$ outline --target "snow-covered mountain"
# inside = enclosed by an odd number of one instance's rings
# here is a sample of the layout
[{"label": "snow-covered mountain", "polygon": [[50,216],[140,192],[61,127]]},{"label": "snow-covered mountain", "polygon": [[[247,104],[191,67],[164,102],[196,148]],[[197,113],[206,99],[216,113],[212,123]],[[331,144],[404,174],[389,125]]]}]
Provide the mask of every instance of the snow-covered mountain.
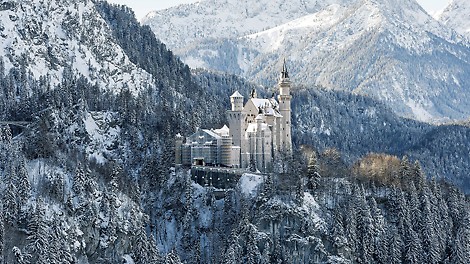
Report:
[{"label": "snow-covered mountain", "polygon": [[[443,119],[466,119],[470,114],[468,83],[470,71],[470,50],[465,39],[429,16],[415,0],[369,0],[364,1],[330,1],[320,4],[310,3],[311,8],[290,17],[290,8],[278,13],[270,12],[273,21],[288,21],[254,33],[250,21],[246,16],[238,15],[238,19],[232,17],[239,13],[233,11],[228,4],[209,5],[209,1],[202,1],[198,4],[182,6],[160,12],[157,20],[145,20],[158,35],[164,33],[161,19],[180,21],[171,25],[174,34],[167,40],[180,48],[174,52],[192,67],[204,67],[238,74],[271,86],[283,57],[287,57],[294,82],[310,85],[314,84],[333,89],[347,90],[372,96],[386,102],[400,115],[428,121]],[[235,19],[235,27],[245,29],[247,34],[242,37],[243,31],[226,30],[202,41],[184,46],[184,40],[189,32],[205,32],[208,26],[216,28]],[[189,31],[187,24],[180,22],[193,18],[193,14],[210,12],[215,15],[231,12],[231,19],[226,19],[221,15],[210,23],[194,19]],[[256,1],[256,5],[271,6],[265,1]]]},{"label": "snow-covered mountain", "polygon": [[126,54],[116,42],[108,25],[99,14],[96,7],[95,1],[85,0],[45,1],[34,0],[4,1],[0,7],[0,56],[4,58],[5,72],[20,65],[33,73],[36,79],[47,76],[52,85],[60,83],[63,77],[64,68],[71,68],[74,75],[83,75],[92,83],[117,91],[124,86],[135,92],[143,86],[152,85],[152,76],[132,63]]},{"label": "snow-covered mountain", "polygon": [[439,16],[439,20],[446,25],[454,29],[461,34],[470,37],[470,2],[465,0],[452,0],[450,3]]},{"label": "snow-covered mountain", "polygon": [[317,11],[328,5],[341,2],[347,3],[349,1],[341,0],[295,0],[291,1],[277,0],[270,1],[234,0],[205,0],[190,4],[185,4],[174,7],[168,9],[150,12],[141,22],[150,26],[158,38],[168,45],[170,49],[175,50],[207,39],[230,38],[242,37],[248,34],[259,32],[282,24]]}]

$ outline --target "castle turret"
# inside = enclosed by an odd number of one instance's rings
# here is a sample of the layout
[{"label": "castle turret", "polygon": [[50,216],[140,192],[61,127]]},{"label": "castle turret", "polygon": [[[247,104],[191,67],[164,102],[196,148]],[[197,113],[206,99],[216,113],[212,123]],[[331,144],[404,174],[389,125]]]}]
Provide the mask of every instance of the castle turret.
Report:
[{"label": "castle turret", "polygon": [[180,135],[182,134],[177,134],[175,140],[175,164],[178,165],[182,164],[182,153],[183,137]]},{"label": "castle turret", "polygon": [[242,143],[242,131],[244,131],[244,122],[245,116],[242,111],[243,111],[243,104],[244,98],[237,90],[230,98],[232,109],[229,111],[227,111],[227,119],[229,123],[230,135],[233,141],[233,145],[241,147]]},{"label": "castle turret", "polygon": [[232,107],[232,111],[242,111],[243,109],[243,101],[244,97],[237,91],[231,96],[230,95],[230,99]]},{"label": "castle turret", "polygon": [[282,116],[281,120],[280,129],[280,150],[292,153],[291,120],[291,101],[292,97],[290,94],[291,85],[285,59],[284,61],[278,85],[279,85],[280,93],[278,97],[279,105],[279,110]]}]

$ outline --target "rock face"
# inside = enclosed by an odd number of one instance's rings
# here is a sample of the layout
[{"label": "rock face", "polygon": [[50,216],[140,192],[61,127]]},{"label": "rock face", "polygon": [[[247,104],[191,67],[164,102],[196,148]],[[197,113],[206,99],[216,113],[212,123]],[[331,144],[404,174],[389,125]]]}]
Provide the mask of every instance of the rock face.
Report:
[{"label": "rock face", "polygon": [[470,15],[469,17],[470,9],[470,2],[463,0],[454,0],[450,2],[450,3],[439,16],[438,19],[444,24],[454,29],[459,33],[468,37],[470,37]]},{"label": "rock face", "polygon": [[4,2],[0,5],[0,35],[0,54],[4,59],[4,69],[7,73],[11,69],[20,66],[33,73],[36,79],[47,76],[52,85],[60,83],[63,78],[70,78],[70,76],[64,76],[64,69],[75,76],[83,75],[91,82],[117,92],[125,86],[135,93],[141,86],[152,85],[152,76],[133,64],[123,50],[116,42],[112,35],[111,29],[99,14],[94,1],[88,0],[45,1],[23,0]]},{"label": "rock face", "polygon": [[[185,5],[150,14],[143,22],[151,26],[156,35],[164,39],[180,58],[192,67],[203,67],[242,75],[253,81],[271,85],[272,75],[280,66],[283,57],[288,58],[294,82],[309,85],[317,85],[332,89],[345,90],[372,96],[385,102],[399,115],[426,121],[467,118],[470,113],[468,85],[470,51],[468,41],[427,14],[415,0],[392,1],[388,0],[370,0],[366,1],[329,1],[320,3],[314,2],[294,2],[286,6],[250,1],[245,2],[235,8],[229,0],[224,4],[205,1],[190,5]],[[265,14],[255,10],[258,5],[271,6]],[[273,17],[268,23],[254,23],[253,20],[264,21],[266,15]],[[206,21],[203,14],[211,14],[212,18]],[[253,6],[245,9],[241,6]],[[245,10],[245,14],[236,11]],[[230,12],[230,16],[222,15]],[[229,28],[224,25],[234,25]]]}]

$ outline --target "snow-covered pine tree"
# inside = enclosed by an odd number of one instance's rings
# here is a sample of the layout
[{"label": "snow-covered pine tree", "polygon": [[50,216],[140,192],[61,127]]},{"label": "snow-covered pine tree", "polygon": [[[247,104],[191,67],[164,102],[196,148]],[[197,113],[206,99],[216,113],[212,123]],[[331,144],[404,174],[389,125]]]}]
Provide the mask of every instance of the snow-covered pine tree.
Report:
[{"label": "snow-covered pine tree", "polygon": [[80,197],[82,197],[86,180],[85,172],[84,172],[82,163],[81,162],[77,162],[75,172],[73,175],[73,180],[72,189],[76,198],[76,202],[78,203],[82,201],[79,201]]},{"label": "snow-covered pine tree", "polygon": [[452,263],[459,264],[467,263],[470,259],[470,213],[467,209],[464,213],[463,219],[457,231],[456,237],[453,248],[451,259]]},{"label": "snow-covered pine tree", "polygon": [[261,256],[259,249],[257,245],[256,236],[256,230],[254,226],[250,224],[245,235],[246,237],[246,249],[245,262],[243,263],[250,264],[257,264],[260,262]]},{"label": "snow-covered pine tree", "polygon": [[387,227],[388,232],[387,237],[389,242],[388,245],[388,250],[386,253],[387,257],[387,261],[384,263],[402,263],[402,257],[404,245],[404,243],[396,227],[392,225],[391,225]]},{"label": "snow-covered pine tree", "polygon": [[18,218],[19,212],[19,208],[17,198],[17,189],[15,185],[11,180],[12,175],[10,175],[10,176],[6,182],[6,189],[3,196],[4,212],[5,218],[5,222],[12,226],[16,225]]},{"label": "snow-covered pine tree", "polygon": [[423,263],[423,256],[422,243],[420,238],[419,237],[417,232],[410,227],[408,227],[407,230],[407,237],[405,243],[405,261],[406,263],[415,264]]},{"label": "snow-covered pine tree", "polygon": [[420,191],[427,185],[427,182],[426,177],[422,169],[420,162],[417,160],[416,160],[412,168],[413,179],[414,179],[417,190]]},{"label": "snow-covered pine tree", "polygon": [[370,209],[371,214],[373,221],[373,246],[374,250],[373,253],[373,257],[377,263],[383,264],[387,263],[387,239],[385,231],[386,226],[385,225],[385,221],[384,217],[380,208],[378,208],[377,203],[374,197],[369,197],[368,202]]},{"label": "snow-covered pine tree", "polygon": [[339,208],[335,207],[333,214],[331,233],[332,243],[336,251],[337,255],[344,258],[346,254],[349,250],[347,247],[348,243],[345,232],[344,227],[343,220],[343,216]]},{"label": "snow-covered pine tree", "polygon": [[296,174],[292,176],[296,178],[295,184],[296,182],[295,191],[295,195],[294,193],[295,200],[299,206],[302,206],[304,201],[304,191],[303,180],[300,174]]},{"label": "snow-covered pine tree", "polygon": [[[436,225],[432,211],[432,205],[430,200],[436,200],[435,196],[431,192],[426,183],[422,183],[421,190],[419,195],[420,205],[421,211],[418,220],[415,222],[419,222],[418,226],[418,230],[421,235],[422,242],[424,255],[424,259],[423,260],[427,263],[438,263],[440,260],[439,243],[437,233]],[[436,206],[435,210],[439,210]]]},{"label": "snow-covered pine tree", "polygon": [[5,235],[4,218],[3,203],[1,199],[0,200],[0,264],[5,264],[5,256],[4,252],[5,246]]},{"label": "snow-covered pine tree", "polygon": [[28,244],[27,246],[28,252],[32,257],[33,261],[40,263],[48,263],[47,256],[48,251],[49,253],[49,243],[48,239],[50,230],[45,218],[45,210],[46,210],[44,202],[42,198],[37,198],[34,212],[31,216],[29,220],[28,227],[29,234],[27,238]]},{"label": "snow-covered pine tree", "polygon": [[319,173],[319,168],[318,163],[317,156],[316,152],[312,152],[312,153],[309,158],[308,162],[307,173],[307,189],[311,190],[315,190],[319,184],[320,179],[321,177]]},{"label": "snow-covered pine tree", "polygon": [[19,205],[21,209],[24,206],[31,195],[31,185],[29,181],[29,178],[28,173],[26,167],[26,161],[24,157],[21,157],[19,163],[16,168],[16,173],[18,180],[18,191]]},{"label": "snow-covered pine tree", "polygon": [[404,156],[401,161],[400,164],[400,169],[399,173],[400,183],[403,185],[413,180],[412,175],[413,174],[410,162],[408,156]]},{"label": "snow-covered pine tree", "polygon": [[149,249],[150,247],[148,239],[146,234],[145,227],[141,226],[137,227],[132,240],[133,248],[133,254],[134,258],[133,258],[136,264],[143,264],[150,263],[151,257],[149,254]]},{"label": "snow-covered pine tree", "polygon": [[232,263],[235,264],[242,262],[241,249],[239,242],[239,234],[233,230],[232,229],[231,235],[230,233],[229,237],[226,242],[226,249],[223,255],[223,263],[226,264]]},{"label": "snow-covered pine tree", "polygon": [[30,264],[31,255],[27,254],[28,253],[23,253],[18,247],[14,246],[12,250],[13,253],[15,257],[16,263],[17,264]]},{"label": "snow-covered pine tree", "polygon": [[176,254],[176,250],[173,249],[173,250],[166,255],[164,264],[182,264],[182,263],[177,253]]},{"label": "snow-covered pine tree", "polygon": [[445,253],[447,246],[448,242],[451,238],[451,236],[453,229],[453,224],[449,216],[447,203],[445,199],[442,194],[442,191],[440,186],[434,177],[431,184],[432,188],[432,192],[435,198],[430,200],[431,204],[433,205],[433,209],[431,210],[436,233],[437,240],[438,242],[436,246],[441,260],[445,258]]}]

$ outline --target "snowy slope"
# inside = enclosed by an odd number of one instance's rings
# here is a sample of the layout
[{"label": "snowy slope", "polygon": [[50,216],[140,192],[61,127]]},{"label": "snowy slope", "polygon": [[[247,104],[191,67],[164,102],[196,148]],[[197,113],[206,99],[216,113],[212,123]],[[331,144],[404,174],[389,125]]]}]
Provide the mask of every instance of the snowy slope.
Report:
[{"label": "snowy slope", "polygon": [[438,18],[441,22],[450,27],[454,29],[461,34],[470,37],[470,2],[466,0],[452,0],[450,3],[439,16]]},{"label": "snowy slope", "polygon": [[125,85],[129,86],[130,90],[136,92],[143,84],[152,84],[152,76],[139,68],[130,61],[123,50],[114,41],[109,27],[97,12],[94,2],[89,0],[44,1],[35,0],[25,0],[18,2],[9,2],[3,3],[0,9],[0,54],[3,58],[6,72],[15,67],[23,65],[38,79],[47,75],[53,85],[58,83],[62,80],[64,68],[71,67],[74,74],[84,76],[90,81],[117,92]]},{"label": "snowy slope", "polygon": [[[294,83],[310,85],[314,84],[332,89],[346,90],[371,96],[386,102],[400,115],[426,121],[453,119],[466,119],[470,113],[469,93],[470,51],[468,42],[462,37],[429,16],[415,0],[369,0],[344,3],[337,1],[333,4],[325,3],[305,15],[300,15],[295,19],[271,28],[242,36],[227,33],[220,38],[218,34],[210,35],[218,39],[207,39],[195,45],[189,45],[176,51],[181,58],[192,67],[202,67],[239,74],[257,82],[272,86],[283,58],[287,56]],[[175,27],[174,32],[185,32],[186,27]],[[216,13],[223,13],[226,8],[222,6]],[[198,24],[199,28],[205,28],[206,24]],[[248,21],[240,17],[241,24]],[[244,29],[251,28],[248,23]],[[285,17],[282,12],[278,17]]]},{"label": "snowy slope", "polygon": [[152,12],[142,19],[142,23],[150,26],[158,38],[168,45],[173,50],[179,49],[206,39],[229,38],[238,37],[257,32],[274,27],[319,10],[324,7],[336,3],[346,3],[352,1],[340,0],[295,0],[291,1],[279,0],[274,0],[270,1],[264,0],[259,1],[245,0],[241,1],[237,0],[203,0],[196,3],[181,5],[167,9]]}]

